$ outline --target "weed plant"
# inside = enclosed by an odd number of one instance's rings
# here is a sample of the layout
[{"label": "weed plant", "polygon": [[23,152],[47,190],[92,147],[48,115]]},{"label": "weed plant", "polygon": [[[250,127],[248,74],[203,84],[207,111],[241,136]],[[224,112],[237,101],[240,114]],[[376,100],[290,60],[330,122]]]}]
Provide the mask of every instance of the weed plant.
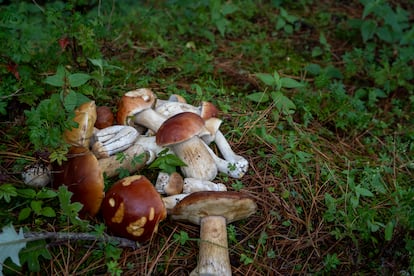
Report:
[{"label": "weed plant", "polygon": [[[29,188],[24,186],[20,174],[25,166],[38,162],[63,161],[68,148],[61,138],[64,130],[75,126],[72,122],[74,108],[89,98],[115,109],[121,94],[138,87],[151,87],[161,99],[174,93],[182,95],[189,103],[197,104],[202,100],[211,101],[221,109],[222,129],[235,151],[250,161],[249,173],[238,181],[220,174],[218,181],[226,183],[228,189],[252,194],[259,205],[257,213],[249,219],[228,225],[229,249],[233,273],[239,275],[335,274],[408,275],[414,274],[414,187],[413,179],[414,157],[414,48],[413,5],[410,1],[362,0],[349,3],[305,0],[297,1],[189,1],[173,0],[151,2],[143,1],[0,1],[0,133],[0,226],[12,225],[27,231],[90,233],[96,237],[95,241],[41,239],[30,241],[18,256],[20,266],[11,258],[0,257],[4,274],[27,274],[41,271],[47,274],[82,274],[187,275],[197,264],[199,230],[197,226],[166,220],[160,225],[159,232],[151,241],[136,248],[121,247],[117,242],[103,240],[105,229],[100,216],[88,221],[78,219],[79,205],[71,202],[67,189]],[[159,169],[174,171],[174,164],[167,155],[153,166],[139,171],[153,180]],[[106,187],[118,179],[106,179]]]}]

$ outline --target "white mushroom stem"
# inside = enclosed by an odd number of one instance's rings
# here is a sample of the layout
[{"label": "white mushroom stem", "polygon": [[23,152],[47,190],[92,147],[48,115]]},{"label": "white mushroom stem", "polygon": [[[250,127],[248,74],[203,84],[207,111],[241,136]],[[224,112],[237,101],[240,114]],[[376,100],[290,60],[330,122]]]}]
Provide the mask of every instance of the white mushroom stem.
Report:
[{"label": "white mushroom stem", "polygon": [[122,126],[120,129],[119,126],[105,128],[99,131],[94,134],[94,140],[95,142],[92,146],[92,151],[97,158],[105,158],[115,154],[116,153],[123,151],[131,146],[137,138],[139,134],[133,127],[127,126]]},{"label": "white mushroom stem", "polygon": [[238,162],[242,159],[246,160],[245,159],[245,158],[241,156],[236,154],[232,149],[226,138],[220,130],[215,131],[215,137],[214,142],[215,142],[223,157],[228,161],[234,162]]},{"label": "white mushroom stem", "polygon": [[134,123],[145,127],[155,132],[157,132],[157,131],[162,124],[162,123],[168,118],[157,112],[151,108],[148,108],[135,115],[134,116]]},{"label": "white mushroom stem", "polygon": [[[105,158],[98,159],[99,166],[104,174],[108,177],[112,177],[119,174],[119,169],[122,168],[128,170],[129,173],[133,173],[144,167],[150,156],[150,155],[139,143],[135,143],[123,152],[123,156],[122,160],[119,160],[117,155],[113,155],[109,157]],[[135,158],[138,156],[143,156],[142,162],[137,163]]]},{"label": "white mushroom stem", "polygon": [[161,147],[156,144],[156,140],[155,136],[145,136],[141,135],[136,139],[135,143],[140,144],[144,149],[146,151],[150,154],[150,156],[147,162],[147,165],[153,162],[159,153],[166,149],[163,147]]},{"label": "white mushroom stem", "polygon": [[204,145],[206,149],[207,149],[214,161],[219,172],[221,172],[233,178],[240,178],[244,176],[247,171],[249,166],[248,161],[244,158],[240,156],[239,155],[240,158],[233,160],[229,161],[221,158],[216,155],[211,148],[209,148],[205,143]]},{"label": "white mushroom stem", "polygon": [[173,195],[165,197],[162,197],[162,199],[166,208],[168,213],[184,198],[190,194],[176,194],[178,195]]},{"label": "white mushroom stem", "polygon": [[228,276],[232,275],[230,261],[228,251],[228,247],[226,223],[226,218],[222,216],[207,216],[201,219],[200,228],[200,250],[198,264],[196,268],[192,271],[190,275],[213,275]]},{"label": "white mushroom stem", "polygon": [[197,114],[200,115],[201,111],[201,107],[197,107],[189,104],[176,101],[166,101],[168,102],[164,102],[155,108],[155,111],[160,114],[168,118],[182,112],[192,112]]},{"label": "white mushroom stem", "polygon": [[183,142],[176,144],[170,146],[171,150],[187,165],[181,167],[182,172],[185,177],[189,177],[201,179],[206,180],[212,180],[216,177],[217,173],[217,166],[215,165],[215,161],[212,156],[209,152],[204,142],[197,136],[193,136],[192,138]]},{"label": "white mushroom stem", "polygon": [[215,183],[210,181],[193,178],[184,178],[183,194],[184,193],[191,193],[199,191],[226,191],[227,189],[225,185],[221,183]]}]

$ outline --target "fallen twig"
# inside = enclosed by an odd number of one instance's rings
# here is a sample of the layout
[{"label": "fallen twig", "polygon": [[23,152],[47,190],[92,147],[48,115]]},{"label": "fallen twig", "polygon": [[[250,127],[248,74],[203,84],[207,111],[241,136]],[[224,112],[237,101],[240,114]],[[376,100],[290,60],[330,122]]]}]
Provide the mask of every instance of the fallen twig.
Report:
[{"label": "fallen twig", "polygon": [[131,248],[135,250],[135,249],[139,248],[139,244],[137,242],[124,238],[112,236],[106,234],[99,236],[93,234],[87,233],[63,232],[26,232],[24,234],[25,238],[31,240],[52,239],[58,241],[63,241],[67,240],[72,241],[89,241],[108,242],[112,242],[116,243],[120,247],[127,247]]}]

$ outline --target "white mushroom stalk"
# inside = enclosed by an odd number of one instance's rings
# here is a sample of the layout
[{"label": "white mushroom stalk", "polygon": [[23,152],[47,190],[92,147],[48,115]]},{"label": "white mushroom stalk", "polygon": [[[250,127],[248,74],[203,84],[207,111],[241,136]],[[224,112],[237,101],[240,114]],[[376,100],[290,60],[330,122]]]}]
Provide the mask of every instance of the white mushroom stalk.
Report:
[{"label": "white mushroom stalk", "polygon": [[[141,145],[144,149],[150,156],[147,162],[147,165],[153,162],[158,155],[161,151],[165,150],[165,148],[157,145],[155,136],[145,136],[141,135],[136,139],[136,143]],[[170,150],[169,152],[166,153],[170,153]]]},{"label": "white mushroom stalk", "polygon": [[184,194],[187,194],[200,191],[225,191],[228,189],[227,188],[224,184],[220,183],[216,183],[209,181],[200,179],[192,178],[184,178],[184,182],[183,191]]},{"label": "white mushroom stalk", "polygon": [[147,109],[146,109],[135,115],[134,116],[134,120],[133,118],[134,123],[145,127],[155,132],[157,131],[162,124],[167,118],[167,117],[157,112],[151,108]]},{"label": "white mushroom stalk", "polygon": [[[106,158],[102,158],[98,159],[99,166],[104,174],[108,177],[112,177],[118,175],[121,169],[128,170],[129,173],[133,173],[137,171],[146,165],[150,157],[150,153],[145,150],[142,145],[138,143],[134,143],[133,145],[128,148],[123,152],[123,156],[120,160],[117,155],[113,155]],[[142,158],[141,162],[137,162],[136,157],[141,156]]]},{"label": "white mushroom stalk", "polygon": [[93,139],[95,142],[92,146],[92,150],[95,155],[99,158],[103,158],[108,157],[117,153],[123,151],[131,146],[135,141],[139,135],[136,129],[132,127],[128,126],[110,126],[112,127],[105,128],[95,133]]},{"label": "white mushroom stalk", "polygon": [[[218,148],[224,159],[230,162],[237,164],[247,164],[247,167],[248,166],[248,162],[245,158],[241,156],[236,154],[232,149],[230,145],[223,134],[220,130],[215,131],[215,136],[214,141]],[[245,169],[247,170],[248,167]]]},{"label": "white mushroom stalk", "polygon": [[214,161],[219,172],[221,172],[231,177],[236,179],[240,178],[244,176],[248,169],[249,165],[248,161],[244,158],[240,156],[240,158],[237,158],[229,161],[221,158],[216,155],[210,147],[208,147],[204,142],[204,145],[207,150],[210,154]]}]

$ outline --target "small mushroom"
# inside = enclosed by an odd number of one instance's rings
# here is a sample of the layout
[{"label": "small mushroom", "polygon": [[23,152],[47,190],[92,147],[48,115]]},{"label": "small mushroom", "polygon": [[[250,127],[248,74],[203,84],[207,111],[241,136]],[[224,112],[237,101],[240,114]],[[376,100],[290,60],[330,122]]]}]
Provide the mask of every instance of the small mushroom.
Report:
[{"label": "small mushroom", "polygon": [[134,143],[137,138],[139,134],[136,129],[130,126],[118,125],[108,127],[100,130],[94,133],[93,138],[94,144],[93,142],[92,149],[93,153],[99,158],[103,158],[108,157],[116,153],[123,151],[128,148]]},{"label": "small mushroom", "polygon": [[53,186],[56,190],[61,185],[66,185],[73,194],[71,200],[74,202],[79,202],[83,204],[83,207],[79,213],[82,218],[88,215],[92,216],[96,215],[99,210],[104,194],[104,183],[103,174],[95,155],[87,149],[80,147],[73,147],[69,150],[67,158],[68,160],[63,162],[62,165],[55,165],[53,168]]},{"label": "small mushroom", "polygon": [[156,143],[162,147],[168,147],[187,165],[180,168],[184,176],[206,180],[211,180],[215,178],[217,174],[217,168],[206,146],[199,137],[205,129],[204,126],[204,120],[196,114],[191,112],[184,112],[175,115],[166,120],[159,129],[156,135]]},{"label": "small mushroom", "polygon": [[113,125],[114,121],[114,115],[112,111],[109,107],[105,106],[100,106],[96,108],[97,118],[94,126],[98,129],[101,129],[109,127]]},{"label": "small mushroom", "polygon": [[168,195],[168,196],[182,193],[183,189],[184,182],[182,177],[179,173],[175,172],[171,173],[171,174],[164,172],[160,172],[158,175],[157,180],[155,186],[156,189],[159,193]]},{"label": "small mushroom", "polygon": [[24,170],[22,173],[22,178],[25,184],[29,186],[38,187],[43,187],[50,183],[51,181],[51,166],[42,162],[39,162],[32,164],[24,168]]},{"label": "small mushroom", "polygon": [[128,238],[139,242],[143,242],[151,239],[158,229],[159,222],[166,218],[167,212],[163,202],[152,184],[145,176],[139,175],[134,175],[122,179],[115,183],[107,192],[102,204],[101,211],[105,222],[109,230],[118,236]]},{"label": "small mushroom", "polygon": [[117,116],[117,121],[119,124],[126,125],[139,124],[137,125],[143,126],[152,130],[156,131],[166,118],[152,109],[155,104],[156,100],[156,96],[150,89],[146,88],[141,88],[136,90],[130,91],[124,94],[119,102]]},{"label": "small mushroom", "polygon": [[232,275],[231,266],[229,257],[226,224],[249,217],[256,212],[257,206],[253,199],[247,195],[237,192],[195,192],[182,199],[171,211],[171,219],[186,221],[200,225],[200,250],[198,264],[190,275]]},{"label": "small mushroom", "polygon": [[84,103],[75,110],[75,118],[72,120],[78,124],[78,128],[73,128],[69,130],[64,131],[63,136],[64,140],[68,143],[76,147],[80,147],[89,148],[90,144],[90,140],[92,136],[94,129],[94,125],[96,121],[97,116],[96,111],[96,106],[94,101]]}]

